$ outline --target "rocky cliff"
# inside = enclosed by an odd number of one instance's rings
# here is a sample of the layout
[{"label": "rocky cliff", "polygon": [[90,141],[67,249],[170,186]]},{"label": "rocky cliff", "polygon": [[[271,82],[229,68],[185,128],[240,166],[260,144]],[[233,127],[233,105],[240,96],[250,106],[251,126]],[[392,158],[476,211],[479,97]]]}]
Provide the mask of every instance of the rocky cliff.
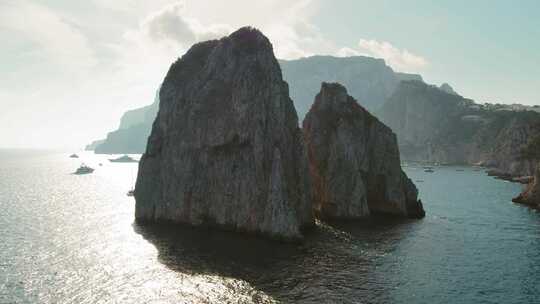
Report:
[{"label": "rocky cliff", "polygon": [[150,134],[152,124],[157,114],[159,103],[159,89],[152,104],[144,107],[128,111],[122,116],[119,128],[118,129],[107,134],[106,139],[94,145],[93,149],[95,153],[102,154],[143,153],[144,152],[149,134]]},{"label": "rocky cliff", "polygon": [[517,197],[512,200],[513,202],[518,203],[525,204],[532,207],[536,208],[540,208],[540,164],[537,164],[535,172],[533,181],[525,187],[524,191]]},{"label": "rocky cliff", "polygon": [[514,202],[519,203],[525,204],[536,208],[540,208],[540,133],[536,133],[538,134],[531,140],[528,143],[520,152],[520,156],[522,160],[527,160],[530,162],[535,164],[535,169],[532,181],[527,185],[522,193],[517,197],[513,199]]},{"label": "rocky cliff", "polygon": [[150,105],[125,112],[121,119],[119,128],[120,130],[124,129],[128,129],[131,127],[136,126],[143,123],[150,124],[153,122],[157,114],[159,103],[159,89],[156,93],[156,96],[153,103]]},{"label": "rocky cliff", "polygon": [[170,67],[160,90],[160,102],[158,115],[153,125],[146,151],[140,162],[135,191],[136,207],[136,219],[140,221],[159,222],[168,221],[193,225],[216,225],[228,229],[268,235],[280,238],[300,238],[302,228],[314,225],[307,168],[307,157],[302,145],[302,136],[293,102],[289,97],[287,84],[283,81],[281,71],[268,39],[255,28],[243,28],[222,39],[198,43]]},{"label": "rocky cliff", "polygon": [[368,110],[373,111],[379,109],[396,88],[401,80],[422,80],[421,75],[394,72],[390,67],[386,65],[384,60],[364,56],[344,57],[320,56],[314,56],[293,60],[281,60],[280,62],[285,80],[289,83],[291,96],[294,101],[299,117],[303,118],[309,109],[313,101],[313,97],[318,93],[321,82],[338,82],[349,88],[352,96],[363,104]]},{"label": "rocky cliff", "polygon": [[85,150],[88,151],[93,151],[97,148],[96,147],[104,143],[105,141],[105,139],[100,139],[102,140],[95,140],[93,141],[89,144],[85,146]]},{"label": "rocky cliff", "polygon": [[537,112],[500,110],[487,105],[476,104],[471,100],[424,83],[416,81],[403,81],[377,114],[381,119],[385,123],[397,133],[402,159],[408,161],[417,161],[434,162],[450,164],[475,164],[480,163],[499,170],[503,173],[514,176],[523,175],[531,175],[534,170],[534,163],[528,160],[520,158],[520,152],[536,134],[540,134],[540,116]]},{"label": "rocky cliff", "polygon": [[540,208],[540,164],[537,164],[535,172],[533,181],[527,185],[523,192],[517,197],[512,200],[513,202],[523,204],[536,208]]},{"label": "rocky cliff", "polygon": [[444,83],[438,88],[441,90],[449,94],[455,95],[459,95],[448,83]]},{"label": "rocky cliff", "polygon": [[379,213],[413,217],[424,217],[424,212],[421,202],[417,201],[417,189],[401,169],[399,152],[395,134],[386,126],[357,103],[355,99],[347,94],[345,87],[336,83],[323,83],[313,105],[303,121],[303,130],[309,156],[310,172],[314,185],[314,201],[316,212],[325,218],[357,218]]}]

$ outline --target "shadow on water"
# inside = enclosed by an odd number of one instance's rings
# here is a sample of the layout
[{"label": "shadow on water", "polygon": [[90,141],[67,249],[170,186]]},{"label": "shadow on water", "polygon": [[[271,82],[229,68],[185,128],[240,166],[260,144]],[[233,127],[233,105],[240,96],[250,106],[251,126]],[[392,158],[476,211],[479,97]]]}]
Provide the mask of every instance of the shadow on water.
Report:
[{"label": "shadow on water", "polygon": [[[158,249],[158,260],[171,270],[187,274],[213,275],[246,281],[257,290],[261,291],[279,301],[289,302],[316,303],[323,299],[330,302],[337,301],[343,303],[380,303],[388,301],[386,289],[391,288],[381,275],[376,275],[377,267],[377,259],[387,251],[391,251],[411,223],[407,220],[385,219],[377,219],[364,222],[319,223],[315,229],[307,234],[305,240],[300,243],[283,243],[230,232],[171,225],[147,225],[133,224],[134,230]],[[383,239],[388,241],[379,242]]]}]

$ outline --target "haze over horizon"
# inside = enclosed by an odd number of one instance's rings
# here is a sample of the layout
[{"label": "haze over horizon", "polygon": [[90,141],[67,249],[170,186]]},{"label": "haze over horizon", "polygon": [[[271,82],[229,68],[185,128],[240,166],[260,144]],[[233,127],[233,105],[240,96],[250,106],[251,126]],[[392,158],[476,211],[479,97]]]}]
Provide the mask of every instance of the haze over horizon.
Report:
[{"label": "haze over horizon", "polygon": [[252,25],[264,32],[271,39],[278,59],[293,59],[317,54],[340,56],[363,55],[382,58],[396,71],[422,74],[426,82],[436,84],[449,83],[461,94],[478,102],[539,104],[540,98],[540,40],[539,1],[520,1],[518,5],[505,1],[449,1],[434,3],[427,1],[415,1],[404,4],[398,1],[380,1],[376,3],[348,0],[339,1],[305,0],[301,1],[267,0],[257,2],[242,0],[231,2],[205,0],[199,1],[149,1],[130,0],[114,1],[94,0],[77,3],[65,0],[45,1],[22,1],[2,0],[0,4],[0,37],[5,43],[0,52],[0,97],[1,111],[0,147],[32,148],[81,148],[91,140],[102,138],[117,125],[124,111],[152,103],[156,90],[172,62],[196,42],[221,37],[244,25]]}]

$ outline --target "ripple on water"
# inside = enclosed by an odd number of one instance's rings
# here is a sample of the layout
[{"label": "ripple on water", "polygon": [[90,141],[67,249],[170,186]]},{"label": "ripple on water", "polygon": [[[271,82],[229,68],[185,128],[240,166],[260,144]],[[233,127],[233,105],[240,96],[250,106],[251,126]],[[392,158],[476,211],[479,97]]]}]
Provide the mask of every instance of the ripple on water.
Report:
[{"label": "ripple on water", "polygon": [[[410,167],[406,169],[413,180],[425,180],[418,185],[428,215],[422,220],[377,219],[363,222],[321,223],[301,244],[284,244],[225,232],[169,226],[140,226],[133,223],[134,201],[124,193],[133,186],[137,164],[111,164],[106,159],[111,157],[82,153],[79,160],[68,159],[68,154],[48,153],[8,154],[0,152],[0,234],[0,302],[33,303],[269,303],[280,302],[319,303],[323,302],[356,303],[537,303],[540,293],[536,285],[540,278],[540,221],[538,212],[509,203],[509,199],[521,190],[519,185],[501,182],[469,169],[439,168],[433,175]],[[71,175],[82,160],[97,169],[93,174],[82,176]]]}]

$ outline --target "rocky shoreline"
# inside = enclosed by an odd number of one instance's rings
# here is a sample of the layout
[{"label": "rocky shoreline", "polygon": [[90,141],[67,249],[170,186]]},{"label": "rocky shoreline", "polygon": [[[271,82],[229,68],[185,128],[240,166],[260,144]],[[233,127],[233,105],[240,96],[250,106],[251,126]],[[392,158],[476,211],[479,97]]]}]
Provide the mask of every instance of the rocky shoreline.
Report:
[{"label": "rocky shoreline", "polygon": [[518,196],[511,200],[514,202],[527,205],[534,208],[540,208],[540,163],[535,170],[535,174],[532,181],[527,185],[522,193]]},{"label": "rocky shoreline", "polygon": [[397,133],[403,161],[427,161],[434,163],[480,165],[492,170],[491,175],[506,179],[519,181],[523,177],[533,175],[535,163],[526,158],[521,157],[522,150],[529,145],[540,132],[540,114],[533,111],[512,111],[487,104],[479,104],[471,100],[419,81],[402,81],[393,95],[377,113],[380,118]]}]

